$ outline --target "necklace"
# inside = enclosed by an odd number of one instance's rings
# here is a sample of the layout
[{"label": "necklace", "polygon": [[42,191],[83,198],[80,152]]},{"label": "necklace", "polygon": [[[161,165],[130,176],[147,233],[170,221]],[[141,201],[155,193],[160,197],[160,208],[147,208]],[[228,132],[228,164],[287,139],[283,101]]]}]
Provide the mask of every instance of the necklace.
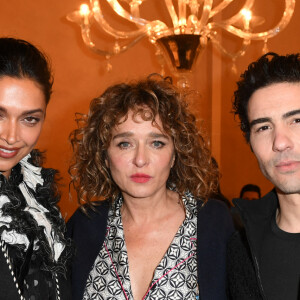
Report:
[{"label": "necklace", "polygon": [[[15,275],[13,269],[9,256],[7,248],[5,242],[2,240],[1,239],[0,247],[5,259],[8,266],[9,270],[14,282],[19,296],[20,296],[20,300],[25,300],[24,296],[22,295]],[[57,300],[61,300],[60,295],[59,284],[57,274],[56,272],[54,275],[55,276],[55,280]]]}]

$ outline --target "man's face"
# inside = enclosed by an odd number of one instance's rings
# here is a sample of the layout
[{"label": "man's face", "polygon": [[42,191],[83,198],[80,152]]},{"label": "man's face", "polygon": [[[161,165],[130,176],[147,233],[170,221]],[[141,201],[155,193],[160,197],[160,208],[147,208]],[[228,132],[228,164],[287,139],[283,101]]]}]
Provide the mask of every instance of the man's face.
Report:
[{"label": "man's face", "polygon": [[300,193],[300,83],[285,83],[277,83],[257,90],[251,97],[248,104],[248,115],[250,126],[250,144],[259,164],[262,173],[275,185],[277,189],[286,194]]}]

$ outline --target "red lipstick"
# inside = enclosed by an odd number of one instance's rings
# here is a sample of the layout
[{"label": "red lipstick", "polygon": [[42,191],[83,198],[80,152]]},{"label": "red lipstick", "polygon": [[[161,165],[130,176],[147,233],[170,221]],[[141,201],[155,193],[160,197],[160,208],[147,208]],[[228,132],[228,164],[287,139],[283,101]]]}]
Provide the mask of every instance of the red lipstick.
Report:
[{"label": "red lipstick", "polygon": [[131,180],[137,183],[145,183],[149,181],[152,177],[146,174],[139,173],[135,173],[137,174],[134,174],[130,176]]}]

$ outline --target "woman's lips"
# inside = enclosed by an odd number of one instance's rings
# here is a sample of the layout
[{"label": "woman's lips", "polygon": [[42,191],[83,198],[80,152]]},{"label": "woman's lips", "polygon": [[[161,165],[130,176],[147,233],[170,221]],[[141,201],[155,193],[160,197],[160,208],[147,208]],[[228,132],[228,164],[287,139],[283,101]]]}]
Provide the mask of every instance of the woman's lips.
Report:
[{"label": "woman's lips", "polygon": [[6,159],[12,158],[17,155],[18,152],[20,148],[9,148],[0,146],[0,158],[8,158]]},{"label": "woman's lips", "polygon": [[131,180],[137,183],[145,183],[149,181],[152,177],[146,174],[142,174],[139,173],[135,174],[134,174],[130,176]]}]

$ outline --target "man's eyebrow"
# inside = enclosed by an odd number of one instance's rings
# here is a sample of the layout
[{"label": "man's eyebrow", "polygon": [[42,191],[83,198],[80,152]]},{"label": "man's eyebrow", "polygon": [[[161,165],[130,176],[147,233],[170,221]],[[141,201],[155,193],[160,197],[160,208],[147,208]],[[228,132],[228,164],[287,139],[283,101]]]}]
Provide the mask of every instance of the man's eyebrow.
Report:
[{"label": "man's eyebrow", "polygon": [[295,115],[300,114],[300,109],[296,109],[298,110],[295,110],[288,112],[283,115],[283,119],[290,117]]},{"label": "man's eyebrow", "polygon": [[250,125],[250,130],[254,125],[267,122],[269,122],[271,121],[271,118],[267,118],[268,117],[264,118],[259,118],[254,120],[250,122],[249,127]]},{"label": "man's eyebrow", "polygon": [[[269,122],[271,121],[271,118],[267,118],[268,117],[264,118],[259,118],[254,120],[249,123],[251,129],[254,125],[262,123]],[[285,119],[295,115],[300,114],[300,109],[295,110],[291,111],[290,111],[282,115],[282,119]]]}]

